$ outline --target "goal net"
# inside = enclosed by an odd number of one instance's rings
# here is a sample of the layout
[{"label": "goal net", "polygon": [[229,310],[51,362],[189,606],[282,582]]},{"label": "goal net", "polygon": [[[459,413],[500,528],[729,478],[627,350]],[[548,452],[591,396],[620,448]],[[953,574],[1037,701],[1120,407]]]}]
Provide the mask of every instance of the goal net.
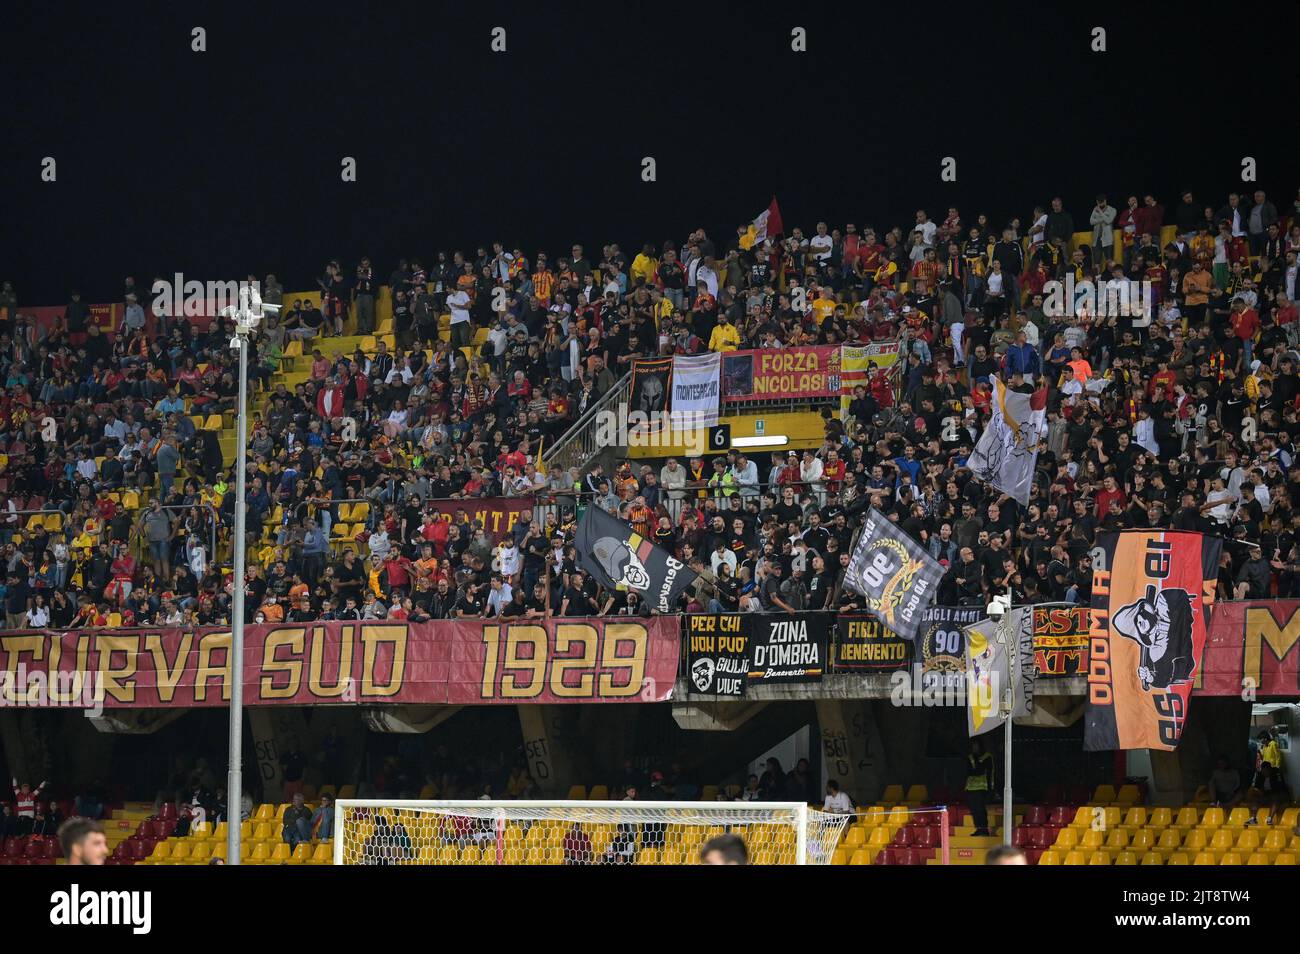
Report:
[{"label": "goal net", "polygon": [[715,835],[736,834],[744,840],[751,864],[829,864],[845,828],[849,816],[825,813],[800,803],[585,801],[432,801],[338,800],[335,804],[334,864],[357,865],[674,865],[699,863],[701,847]]}]

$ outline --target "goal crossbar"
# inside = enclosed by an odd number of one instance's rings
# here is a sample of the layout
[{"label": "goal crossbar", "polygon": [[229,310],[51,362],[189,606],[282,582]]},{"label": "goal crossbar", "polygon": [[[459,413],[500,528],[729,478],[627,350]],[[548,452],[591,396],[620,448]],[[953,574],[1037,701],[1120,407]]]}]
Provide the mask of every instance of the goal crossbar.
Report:
[{"label": "goal crossbar", "polygon": [[[728,802],[612,800],[402,800],[370,798],[335,801],[334,864],[395,864],[480,863],[484,864],[599,863],[569,860],[572,840],[585,837],[592,849],[600,850],[583,831],[616,833],[627,860],[610,863],[631,863],[639,848],[650,848],[656,863],[682,863],[658,857],[690,858],[711,835],[728,831],[773,847],[758,863],[827,864],[850,818],[823,812],[800,802]],[[549,846],[557,861],[545,861],[536,853],[508,852],[509,845],[521,845],[525,837]],[[473,861],[458,861],[460,847],[475,854]],[[668,855],[669,842],[680,850]],[[399,846],[394,853],[384,850],[391,844]]]}]

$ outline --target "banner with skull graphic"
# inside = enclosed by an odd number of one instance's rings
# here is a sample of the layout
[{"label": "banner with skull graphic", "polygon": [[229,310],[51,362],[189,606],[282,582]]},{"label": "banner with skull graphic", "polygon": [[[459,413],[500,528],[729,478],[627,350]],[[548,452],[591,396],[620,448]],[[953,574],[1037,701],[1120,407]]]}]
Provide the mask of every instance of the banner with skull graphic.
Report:
[{"label": "banner with skull graphic", "polygon": [[677,612],[678,597],[696,580],[696,575],[680,561],[638,534],[626,523],[595,506],[588,506],[576,533],[576,547],[582,569],[590,573],[601,586],[612,591],[637,593],[651,609],[660,613]]}]

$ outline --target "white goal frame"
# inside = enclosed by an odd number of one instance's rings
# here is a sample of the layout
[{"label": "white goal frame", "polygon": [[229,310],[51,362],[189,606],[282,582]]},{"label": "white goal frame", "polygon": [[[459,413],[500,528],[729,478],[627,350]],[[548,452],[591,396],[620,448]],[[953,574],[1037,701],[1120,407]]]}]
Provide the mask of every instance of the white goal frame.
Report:
[{"label": "white goal frame", "polygon": [[[755,812],[772,811],[793,816],[788,820],[775,820],[769,823],[794,827],[796,839],[794,864],[809,865],[809,846],[808,833],[810,820],[839,822],[837,841],[852,816],[820,812],[803,802],[753,802],[541,799],[515,800],[369,799],[338,799],[334,803],[333,865],[344,865],[344,828],[346,816],[354,809],[431,810],[441,813],[454,813],[458,808],[483,818],[485,810],[493,811],[498,826],[503,826],[509,816],[518,817],[519,810],[538,809],[537,817],[540,821],[559,816],[545,814],[540,810],[568,812],[568,820],[583,821],[583,813],[667,811],[695,812],[709,818],[713,825],[752,824],[752,819],[744,818]],[[649,819],[651,824],[663,819]]]}]

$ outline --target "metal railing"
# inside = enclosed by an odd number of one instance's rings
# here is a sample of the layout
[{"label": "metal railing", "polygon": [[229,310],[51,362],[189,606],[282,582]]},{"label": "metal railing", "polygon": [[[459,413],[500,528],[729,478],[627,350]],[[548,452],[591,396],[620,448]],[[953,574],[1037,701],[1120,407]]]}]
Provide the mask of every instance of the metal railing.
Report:
[{"label": "metal railing", "polygon": [[557,441],[543,456],[543,464],[548,471],[555,466],[565,471],[575,466],[582,470],[604,449],[597,440],[596,420],[600,412],[615,407],[620,403],[627,404],[631,396],[632,372],[628,371],[611,389],[600,397]]}]

